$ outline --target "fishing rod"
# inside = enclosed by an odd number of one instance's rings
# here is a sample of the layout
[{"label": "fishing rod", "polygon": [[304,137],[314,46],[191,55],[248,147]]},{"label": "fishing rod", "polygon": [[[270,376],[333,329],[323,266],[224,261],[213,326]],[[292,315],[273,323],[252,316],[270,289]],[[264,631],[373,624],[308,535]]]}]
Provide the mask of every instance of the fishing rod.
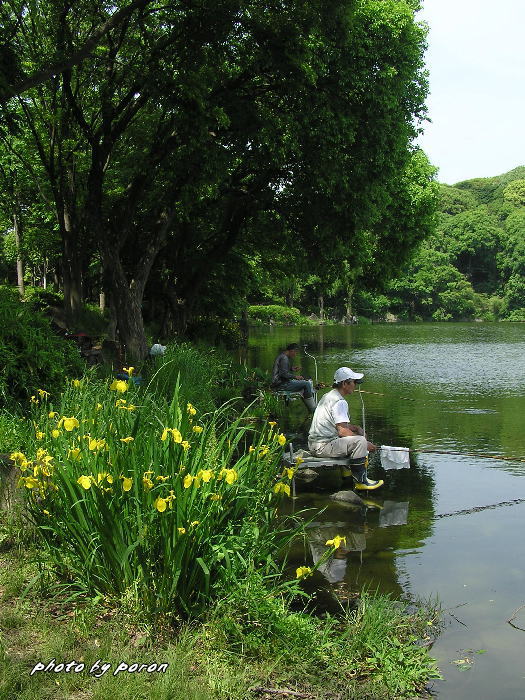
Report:
[{"label": "fishing rod", "polygon": [[315,372],[315,382],[317,385],[318,381],[318,377],[317,362],[315,357],[307,352],[307,347],[309,346],[305,344],[303,345],[304,353],[304,354],[311,358],[314,362]]},{"label": "fishing rod", "polygon": [[[477,457],[482,458],[515,462],[521,462],[525,463],[525,457],[512,457],[468,452],[450,451],[440,450],[418,449],[399,447],[389,447],[388,451],[396,451],[414,453],[441,454],[445,455]],[[380,451],[384,447],[379,447]]]},{"label": "fishing rod", "polygon": [[[388,447],[389,452],[417,453],[430,454],[437,454],[457,456],[465,456],[513,462],[525,463],[525,457],[510,457],[498,455],[491,455],[478,453],[441,450],[421,449],[417,449],[401,447]],[[360,385],[357,386],[359,395],[361,401],[363,433],[366,438],[365,406],[362,393],[375,393],[373,392],[365,392],[361,390]],[[385,449],[385,452],[387,448],[379,447],[379,451]]]},{"label": "fishing rod", "polygon": [[313,393],[315,404],[317,404],[317,391],[318,377],[317,362],[315,357],[307,352],[307,347],[309,347],[305,344],[303,345],[304,353],[305,355],[309,357],[314,361],[315,373],[315,385],[313,385]]}]

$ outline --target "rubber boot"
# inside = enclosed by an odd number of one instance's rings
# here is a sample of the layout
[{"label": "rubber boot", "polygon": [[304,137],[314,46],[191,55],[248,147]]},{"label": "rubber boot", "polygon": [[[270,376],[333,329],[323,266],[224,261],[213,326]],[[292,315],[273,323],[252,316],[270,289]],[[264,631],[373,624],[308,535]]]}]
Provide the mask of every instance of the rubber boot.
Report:
[{"label": "rubber boot", "polygon": [[352,475],[354,479],[356,490],[373,490],[378,488],[384,484],[384,480],[368,480],[366,467],[368,460],[368,458],[358,460],[349,460],[352,471]]},{"label": "rubber boot", "polygon": [[308,398],[303,398],[303,402],[309,411],[310,413],[314,413],[316,406],[316,402],[314,397],[313,396]]}]

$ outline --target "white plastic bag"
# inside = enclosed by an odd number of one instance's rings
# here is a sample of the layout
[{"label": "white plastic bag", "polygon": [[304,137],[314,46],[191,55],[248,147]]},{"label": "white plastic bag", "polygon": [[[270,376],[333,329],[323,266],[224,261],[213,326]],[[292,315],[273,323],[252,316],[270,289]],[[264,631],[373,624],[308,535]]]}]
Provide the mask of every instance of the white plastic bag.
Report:
[{"label": "white plastic bag", "polygon": [[386,470],[395,469],[410,468],[409,453],[409,448],[403,447],[382,446],[380,449],[381,453],[381,467]]}]

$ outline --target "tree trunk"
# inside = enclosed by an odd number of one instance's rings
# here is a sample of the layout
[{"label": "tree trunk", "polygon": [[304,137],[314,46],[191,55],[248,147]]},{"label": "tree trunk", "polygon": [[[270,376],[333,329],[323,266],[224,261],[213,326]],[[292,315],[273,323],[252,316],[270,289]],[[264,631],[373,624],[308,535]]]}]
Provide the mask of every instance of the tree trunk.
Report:
[{"label": "tree trunk", "polygon": [[324,321],[324,295],[320,294],[318,299],[319,303],[319,308],[320,318],[321,322]]},{"label": "tree trunk", "polygon": [[104,274],[110,288],[112,307],[116,313],[119,338],[124,350],[126,361],[139,363],[143,361],[147,354],[148,348],[143,321],[142,312],[143,286],[138,285],[130,289],[120,258],[111,249],[105,248],[103,258]]},{"label": "tree trunk", "polygon": [[353,315],[353,307],[352,303],[353,299],[353,295],[355,287],[355,280],[347,285],[346,305],[345,310],[345,316],[348,322],[352,319]]},{"label": "tree trunk", "polygon": [[20,296],[23,298],[25,293],[24,284],[24,266],[21,252],[22,234],[20,221],[17,212],[13,216],[13,225],[16,249],[16,254],[17,284]]},{"label": "tree trunk", "polygon": [[64,299],[64,305],[66,317],[69,321],[73,321],[81,309],[83,300],[82,281],[82,272],[78,247],[78,233],[75,228],[72,218],[64,201],[62,204],[62,210],[59,214],[59,218],[62,236],[62,246],[63,250],[62,263],[62,272]]}]

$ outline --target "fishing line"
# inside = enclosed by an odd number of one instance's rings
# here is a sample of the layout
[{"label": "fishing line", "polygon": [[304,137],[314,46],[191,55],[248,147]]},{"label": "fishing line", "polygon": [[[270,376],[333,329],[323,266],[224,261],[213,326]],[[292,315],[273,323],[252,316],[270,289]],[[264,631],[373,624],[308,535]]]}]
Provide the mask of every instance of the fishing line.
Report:
[{"label": "fishing line", "polygon": [[490,509],[494,509],[500,507],[506,507],[515,505],[520,504],[525,502],[525,498],[511,500],[484,506],[472,507],[474,508],[460,510],[449,513],[440,514],[432,516],[434,519],[438,519],[456,516],[457,515],[466,515]]}]

